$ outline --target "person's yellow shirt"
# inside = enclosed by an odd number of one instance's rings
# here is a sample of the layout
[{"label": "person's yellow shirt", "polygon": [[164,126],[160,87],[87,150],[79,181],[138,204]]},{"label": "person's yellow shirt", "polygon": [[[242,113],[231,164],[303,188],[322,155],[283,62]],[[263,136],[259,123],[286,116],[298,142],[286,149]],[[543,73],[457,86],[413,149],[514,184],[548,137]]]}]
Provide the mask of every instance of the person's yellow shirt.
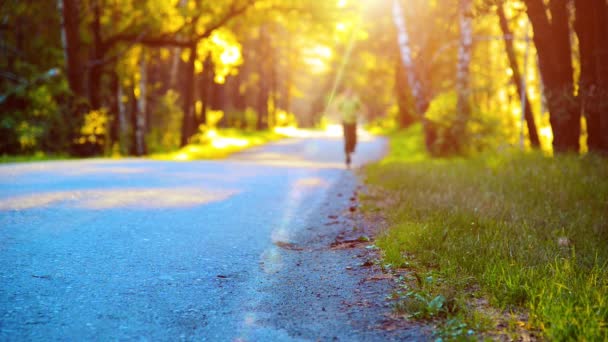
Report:
[{"label": "person's yellow shirt", "polygon": [[344,123],[351,124],[357,123],[357,119],[361,106],[360,101],[355,97],[350,98],[344,98],[340,104],[339,109],[342,115],[342,120]]}]

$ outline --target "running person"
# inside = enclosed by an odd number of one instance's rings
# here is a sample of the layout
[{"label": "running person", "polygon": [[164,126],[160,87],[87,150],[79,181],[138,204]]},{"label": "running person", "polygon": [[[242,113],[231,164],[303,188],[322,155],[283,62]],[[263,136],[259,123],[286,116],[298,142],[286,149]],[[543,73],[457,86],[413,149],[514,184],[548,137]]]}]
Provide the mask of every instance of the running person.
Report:
[{"label": "running person", "polygon": [[345,160],[346,164],[350,169],[351,159],[351,155],[355,150],[357,142],[357,117],[361,108],[361,104],[358,98],[353,92],[351,88],[347,88],[344,93],[344,97],[339,105],[339,109],[341,113],[344,137],[344,142]]}]

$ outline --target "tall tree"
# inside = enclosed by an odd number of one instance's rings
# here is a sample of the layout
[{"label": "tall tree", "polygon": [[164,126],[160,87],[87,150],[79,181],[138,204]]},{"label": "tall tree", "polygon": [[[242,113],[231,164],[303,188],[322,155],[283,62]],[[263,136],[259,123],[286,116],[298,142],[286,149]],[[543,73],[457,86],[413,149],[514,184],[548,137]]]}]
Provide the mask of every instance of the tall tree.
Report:
[{"label": "tall tree", "polygon": [[400,128],[406,128],[416,122],[416,115],[412,111],[412,107],[410,103],[409,94],[411,92],[408,83],[405,69],[398,55],[397,56],[395,66],[395,91],[397,99],[398,111],[399,111],[397,121]]},{"label": "tall tree", "polygon": [[188,59],[184,69],[182,89],[183,98],[182,103],[183,116],[182,125],[182,133],[180,143],[182,147],[188,144],[190,138],[196,131],[194,110],[195,64],[197,57],[197,44],[195,42],[189,46]]},{"label": "tall tree", "polygon": [[539,64],[544,87],[544,94],[547,101],[553,133],[553,148],[555,152],[579,152],[580,120],[580,108],[574,95],[573,66],[567,0],[550,1],[548,7],[543,0],[525,0],[528,16],[532,24],[534,32],[534,40],[538,54]]},{"label": "tall tree", "polygon": [[268,59],[270,56],[270,43],[267,28],[263,25],[260,27],[258,47],[257,62],[259,67],[258,72],[260,76],[258,86],[256,111],[257,112],[256,130],[262,130],[269,128],[269,113],[268,102],[270,94],[270,67]]},{"label": "tall tree", "polygon": [[81,15],[79,7],[79,2],[75,0],[58,0],[57,5],[61,20],[61,35],[64,54],[64,64],[70,88],[75,95],[81,97],[85,97],[84,84],[84,64],[80,54],[83,47],[79,31],[80,29],[80,21]]},{"label": "tall tree", "polygon": [[467,130],[466,129],[468,121],[471,115],[470,96],[471,92],[470,81],[470,73],[469,69],[472,56],[473,30],[472,23],[473,19],[472,8],[472,0],[459,0],[459,17],[460,37],[458,53],[458,59],[456,81],[457,103],[457,110],[453,130],[455,146],[456,150],[460,150],[464,141],[466,141]]},{"label": "tall tree", "polygon": [[575,0],[576,16],[575,27],[579,42],[581,73],[579,81],[579,94],[583,111],[587,118],[588,146],[590,151],[608,154],[608,4],[603,0]]},{"label": "tall tree", "polygon": [[513,73],[512,75],[512,79],[518,90],[518,94],[523,95],[521,100],[524,101],[524,115],[528,130],[528,134],[532,148],[540,148],[540,141],[529,98],[526,94],[526,90],[523,82],[525,82],[520,72],[513,42],[514,36],[510,28],[504,9],[504,4],[500,3],[497,6],[497,12],[505,46],[506,53],[508,58],[510,67]]},{"label": "tall tree", "polygon": [[418,115],[423,115],[428,107],[428,100],[424,94],[422,85],[416,74],[416,67],[412,56],[412,52],[410,44],[410,38],[407,25],[406,20],[400,0],[393,0],[393,17],[398,36],[398,44],[403,65],[412,93],[415,103],[415,107]]},{"label": "tall tree", "polygon": [[142,50],[139,62],[139,87],[138,85],[139,92],[137,100],[137,106],[135,124],[135,133],[134,135],[135,139],[134,143],[135,147],[135,154],[138,156],[146,155],[147,151],[145,140],[146,127],[147,123],[147,113],[148,107],[147,103],[148,91],[148,69],[147,58],[145,49]]}]

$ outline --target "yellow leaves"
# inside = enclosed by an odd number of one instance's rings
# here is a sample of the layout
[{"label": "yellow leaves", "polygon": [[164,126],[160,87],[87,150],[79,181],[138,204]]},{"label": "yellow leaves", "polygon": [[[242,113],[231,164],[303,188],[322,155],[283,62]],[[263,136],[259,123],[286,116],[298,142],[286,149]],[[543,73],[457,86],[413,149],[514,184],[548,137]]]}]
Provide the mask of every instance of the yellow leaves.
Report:
[{"label": "yellow leaves", "polygon": [[127,77],[121,80],[122,85],[127,88],[133,85],[138,83],[140,79],[140,72],[139,63],[142,56],[142,46],[135,46],[127,51],[124,55],[119,61],[117,65],[117,70],[120,75],[134,75],[133,79],[132,77]]},{"label": "yellow leaves", "polygon": [[194,62],[195,72],[197,73],[201,73],[203,71],[204,67],[202,61],[199,59]]},{"label": "yellow leaves", "polygon": [[237,65],[239,62],[241,58],[241,54],[240,50],[238,46],[229,46],[221,53],[220,58],[220,60],[223,64],[228,65]]},{"label": "yellow leaves", "polygon": [[106,108],[91,111],[85,115],[85,121],[80,131],[81,135],[76,142],[80,144],[84,144],[88,142],[93,143],[103,142],[103,137],[107,132],[107,126],[109,122],[109,118]]},{"label": "yellow leaves", "polygon": [[215,127],[223,117],[224,115],[224,111],[220,110],[209,110],[207,113],[207,119],[210,126]]},{"label": "yellow leaves", "polygon": [[199,59],[195,65],[196,72],[201,73],[205,67],[201,61],[210,56],[213,62],[215,74],[214,81],[219,84],[223,84],[227,76],[233,72],[233,70],[243,62],[241,51],[241,46],[234,34],[227,29],[219,29],[214,31],[210,37],[199,44],[198,49],[198,53]]},{"label": "yellow leaves", "polygon": [[[189,50],[185,49],[182,49],[181,52],[180,58],[181,58],[183,62],[187,62],[189,58]],[[199,54],[200,56],[200,53]]]},{"label": "yellow leaves", "polygon": [[160,48],[160,56],[162,60],[168,60],[171,56],[171,52],[170,50],[166,48],[162,48],[161,50]]},{"label": "yellow leaves", "polygon": [[192,11],[196,10],[196,1],[192,0],[190,0],[188,1],[186,6],[188,10]]}]

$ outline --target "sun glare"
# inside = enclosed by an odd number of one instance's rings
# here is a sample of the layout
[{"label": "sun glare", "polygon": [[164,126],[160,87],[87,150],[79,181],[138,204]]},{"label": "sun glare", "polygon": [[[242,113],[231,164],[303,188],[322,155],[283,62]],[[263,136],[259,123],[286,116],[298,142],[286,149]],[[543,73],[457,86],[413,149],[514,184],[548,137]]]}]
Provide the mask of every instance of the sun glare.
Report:
[{"label": "sun glare", "polygon": [[333,52],[331,48],[323,45],[318,45],[304,50],[303,56],[304,54],[303,60],[308,66],[311,72],[318,74],[326,72],[329,68],[328,63],[333,56]]}]

